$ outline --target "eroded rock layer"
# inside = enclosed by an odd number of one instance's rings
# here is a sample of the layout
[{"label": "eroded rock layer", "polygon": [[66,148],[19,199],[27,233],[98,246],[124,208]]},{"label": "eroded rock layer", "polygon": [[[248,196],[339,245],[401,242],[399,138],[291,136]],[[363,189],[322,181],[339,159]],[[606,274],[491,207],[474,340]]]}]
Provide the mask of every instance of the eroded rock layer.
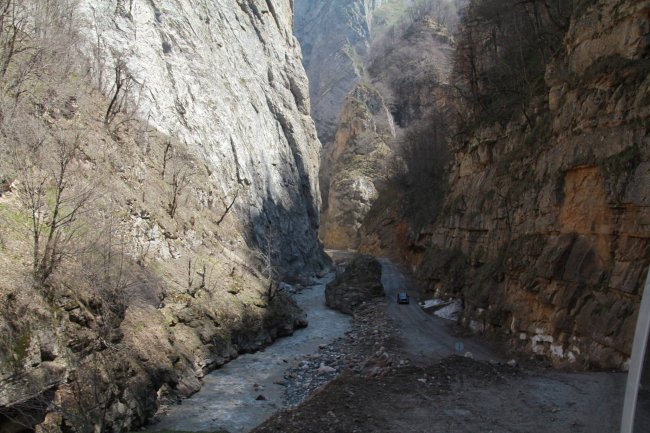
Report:
[{"label": "eroded rock layer", "polygon": [[321,236],[327,248],[352,249],[357,247],[360,241],[360,227],[378,194],[377,189],[381,182],[387,180],[390,160],[393,153],[391,146],[395,133],[392,117],[380,93],[371,84],[361,83],[356,86],[346,98],[335,140],[327,156],[331,170],[329,177],[328,207],[323,214]]},{"label": "eroded rock layer", "polygon": [[[630,354],[636,316],[650,257],[650,140],[648,120],[650,114],[648,60],[650,20],[646,1],[599,1],[575,11],[559,52],[546,65],[545,82],[548,90],[540,97],[532,99],[522,114],[515,114],[505,126],[484,120],[453,141],[449,183],[450,189],[439,221],[423,231],[412,232],[396,210],[386,212],[384,222],[393,226],[394,243],[401,246],[412,264],[417,265],[420,278],[432,292],[462,296],[465,302],[465,323],[476,330],[506,334],[514,349],[546,356],[558,364],[624,369]],[[377,230],[367,238],[366,249],[381,249]]]}]

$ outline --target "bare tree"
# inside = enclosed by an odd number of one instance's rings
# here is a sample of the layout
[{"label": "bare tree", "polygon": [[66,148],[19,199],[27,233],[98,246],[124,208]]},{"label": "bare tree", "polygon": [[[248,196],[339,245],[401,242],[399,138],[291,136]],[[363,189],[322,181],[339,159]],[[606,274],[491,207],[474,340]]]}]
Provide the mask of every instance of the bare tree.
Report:
[{"label": "bare tree", "polygon": [[[188,263],[187,276],[188,292],[192,297],[196,297],[197,293],[202,290],[206,290],[210,293],[216,287],[217,281],[215,278],[219,278],[214,273],[214,262],[209,267],[206,261],[200,261],[199,267],[195,267],[192,258],[188,258]],[[195,275],[199,276],[199,281],[196,285],[194,281]]]},{"label": "bare tree", "polygon": [[114,63],[114,82],[111,90],[112,96],[104,118],[104,123],[107,125],[111,124],[115,118],[124,108],[131,89],[133,85],[134,81],[127,68],[125,60],[120,56],[116,56]]},{"label": "bare tree", "polygon": [[[61,427],[65,426],[64,431],[72,431],[78,433],[92,433],[106,431],[109,426],[107,422],[110,403],[115,400],[115,389],[112,385],[113,376],[117,370],[124,367],[120,359],[101,352],[94,353],[83,359],[69,359],[73,366],[67,383],[54,385],[29,399],[9,407],[0,407],[0,419],[11,421],[10,431],[62,432]],[[117,432],[126,427],[118,424],[113,426]]]},{"label": "bare tree", "polygon": [[28,38],[28,34],[26,30],[27,20],[28,17],[23,2],[15,0],[0,0],[0,78],[4,78],[11,63],[15,56],[29,49],[29,47],[25,42]]},{"label": "bare tree", "polygon": [[94,8],[93,7],[92,12],[95,35],[95,43],[93,55],[94,59],[96,63],[97,85],[99,89],[102,89],[104,84],[104,57],[102,51],[102,47],[105,45],[102,37],[102,33],[100,29],[98,17]]},{"label": "bare tree", "polygon": [[193,168],[190,164],[190,162],[180,157],[175,157],[172,162],[170,169],[170,173],[171,177],[169,183],[170,188],[168,204],[168,213],[171,218],[174,218],[183,192],[189,185],[194,174]]},{"label": "bare tree", "polygon": [[488,121],[506,122],[515,114],[522,115],[532,128],[533,122],[527,108],[531,99],[546,92],[544,78],[547,62],[559,49],[568,26],[571,12],[579,2],[571,1],[549,3],[543,0],[523,0],[515,2],[504,0],[484,0],[471,2],[465,13],[458,39],[454,65],[454,82],[464,106],[460,111],[468,111],[473,122]]},{"label": "bare tree", "polygon": [[279,286],[278,282],[279,276],[277,268],[278,264],[278,255],[279,253],[275,245],[276,238],[274,230],[272,228],[268,228],[263,238],[258,246],[254,251],[254,255],[259,262],[261,273],[266,285],[266,297],[268,302],[272,301],[278,291]]},{"label": "bare tree", "polygon": [[[18,98],[25,90],[25,84],[36,79],[40,82],[51,82],[55,80],[68,80],[70,68],[78,63],[75,48],[78,38],[79,21],[76,14],[76,0],[0,0],[0,74],[3,90]],[[59,73],[54,73],[56,69]]]},{"label": "bare tree", "polygon": [[239,193],[239,189],[237,189],[230,203],[226,205],[224,201],[225,209],[219,220],[217,220],[216,224],[219,225],[222,223],[226,216],[234,205],[238,197]]},{"label": "bare tree", "polygon": [[171,138],[168,138],[165,144],[165,149],[164,147],[162,162],[161,177],[164,181],[167,167],[167,163],[173,158],[173,151]]},{"label": "bare tree", "polygon": [[32,243],[33,263],[33,272],[36,284],[42,286],[63,258],[71,253],[70,245],[77,232],[76,222],[93,195],[94,187],[74,179],[75,175],[77,158],[81,141],[80,135],[76,133],[70,138],[63,136],[52,138],[53,144],[44,136],[35,135],[33,141],[22,148],[17,143],[13,150],[14,167],[21,180],[19,187],[20,197],[29,214]]}]

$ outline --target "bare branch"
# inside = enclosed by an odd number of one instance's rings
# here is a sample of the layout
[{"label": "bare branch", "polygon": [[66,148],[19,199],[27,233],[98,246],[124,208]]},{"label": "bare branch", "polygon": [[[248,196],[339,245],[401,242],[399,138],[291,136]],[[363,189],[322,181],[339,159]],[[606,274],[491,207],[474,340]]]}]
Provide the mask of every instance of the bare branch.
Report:
[{"label": "bare branch", "polygon": [[222,223],[228,213],[235,203],[236,199],[238,198],[239,190],[238,188],[235,193],[235,195],[229,205],[227,205],[224,212],[219,219],[216,224],[219,225]]}]

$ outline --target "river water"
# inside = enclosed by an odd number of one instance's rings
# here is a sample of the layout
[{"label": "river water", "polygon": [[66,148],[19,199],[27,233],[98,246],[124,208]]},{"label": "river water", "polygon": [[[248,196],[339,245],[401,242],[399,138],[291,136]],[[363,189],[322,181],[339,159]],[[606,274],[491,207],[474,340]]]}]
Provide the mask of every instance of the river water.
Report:
[{"label": "river water", "polygon": [[329,344],[339,337],[343,337],[350,324],[350,317],[325,307],[324,287],[335,275],[330,273],[312,286],[295,295],[296,301],[307,314],[309,323],[308,327],[297,331],[291,336],[280,339],[264,350],[251,354],[244,354],[203,378],[202,390],[178,405],[170,406],[158,423],[149,427],[149,431],[169,430],[174,431],[214,431],[224,429],[231,433],[247,432],[270,417],[279,410],[287,406],[284,400],[284,386],[274,383],[283,381],[285,371],[296,366],[304,357],[317,351],[319,346]]}]

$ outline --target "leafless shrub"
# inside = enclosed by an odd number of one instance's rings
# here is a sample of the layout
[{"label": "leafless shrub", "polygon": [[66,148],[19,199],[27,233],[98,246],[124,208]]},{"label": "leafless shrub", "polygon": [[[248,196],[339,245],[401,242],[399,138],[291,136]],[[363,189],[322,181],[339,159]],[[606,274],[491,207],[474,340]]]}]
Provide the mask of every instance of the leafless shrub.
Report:
[{"label": "leafless shrub", "polygon": [[116,377],[128,367],[123,359],[110,353],[94,353],[85,358],[72,362],[74,366],[69,375],[67,382],[63,384],[55,384],[26,400],[8,407],[0,407],[0,425],[12,431],[37,431],[42,433],[59,432],[91,433],[107,431],[110,426],[116,431],[121,431],[127,425],[120,425],[120,420],[109,417],[109,409],[120,393],[115,385]]},{"label": "leafless shrub", "polygon": [[168,162],[173,158],[173,150],[171,138],[168,138],[165,144],[165,146],[163,152],[162,164],[161,173],[161,177],[164,181]]},{"label": "leafless shrub", "polygon": [[[210,260],[199,260],[197,264],[191,257],[188,260],[187,276],[188,294],[194,298],[202,290],[206,291],[213,294],[217,286],[219,277],[216,268],[215,262]],[[196,277],[198,277],[198,281],[194,281]]]},{"label": "leafless shrub", "polygon": [[576,1],[550,2],[546,0],[529,0],[514,3],[506,0],[484,0],[470,3],[465,13],[460,29],[454,63],[455,85],[463,107],[458,112],[468,112],[467,121],[507,122],[513,114],[522,115],[532,128],[531,114],[527,110],[530,99],[547,92],[544,77],[547,61],[560,49],[572,12],[581,2]]},{"label": "leafless shrub", "polygon": [[256,249],[253,250],[255,259],[258,261],[258,268],[261,273],[261,277],[267,287],[265,295],[268,302],[272,301],[278,292],[279,284],[278,280],[280,276],[278,271],[279,259],[279,251],[275,244],[277,240],[276,235],[273,229],[268,228],[262,240]]},{"label": "leafless shrub", "polygon": [[0,76],[2,80],[2,92],[17,98],[30,88],[32,82],[46,83],[54,81],[63,82],[69,80],[69,71],[77,65],[77,51],[79,20],[76,14],[77,0],[0,0]]},{"label": "leafless shrub", "polygon": [[227,215],[234,205],[239,195],[239,189],[237,189],[234,194],[232,199],[228,205],[225,201],[224,203],[225,209],[221,216],[217,221],[216,224],[219,225],[221,224]]},{"label": "leafless shrub", "polygon": [[32,264],[36,285],[43,287],[54,270],[66,256],[73,254],[73,243],[79,228],[76,224],[80,216],[93,196],[94,186],[83,181],[78,177],[78,156],[82,138],[77,131],[71,134],[61,133],[53,137],[46,134],[43,130],[37,129],[21,136],[22,140],[13,141],[12,151],[14,170],[19,175],[20,181],[18,189],[21,201],[29,213],[32,244]]},{"label": "leafless shrub", "polygon": [[128,98],[135,82],[128,70],[125,60],[120,56],[116,56],[114,63],[114,82],[110,92],[112,95],[106,112],[104,118],[104,124],[109,125],[113,122],[117,115],[125,109]]},{"label": "leafless shrub", "polygon": [[181,156],[175,156],[169,160],[169,179],[168,184],[170,188],[168,202],[167,210],[170,217],[174,218],[183,193],[188,186],[189,186],[194,175],[194,168],[189,160]]}]

